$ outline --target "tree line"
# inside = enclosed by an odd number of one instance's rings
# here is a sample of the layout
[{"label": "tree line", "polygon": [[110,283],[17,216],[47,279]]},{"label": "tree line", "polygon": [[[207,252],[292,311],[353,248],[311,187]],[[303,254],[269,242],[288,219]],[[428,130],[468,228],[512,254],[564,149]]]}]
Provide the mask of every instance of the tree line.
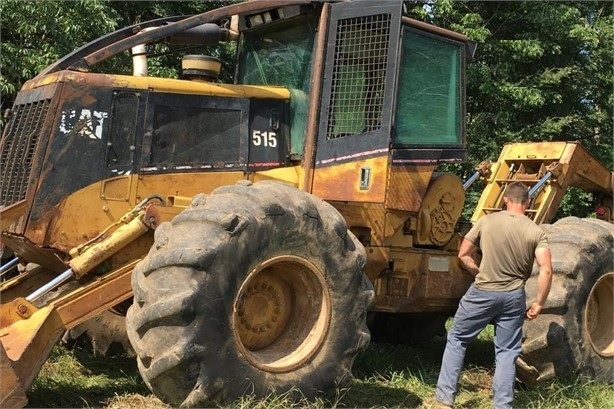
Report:
[{"label": "tree line", "polygon": [[[476,164],[485,159],[495,159],[504,143],[512,141],[579,141],[611,169],[613,164],[614,57],[614,3],[610,1],[474,1],[428,0],[404,2],[405,9],[411,17],[465,34],[478,44],[474,60],[467,66],[467,122],[469,157],[466,163],[453,169],[462,176],[468,177]],[[3,0],[0,4],[0,86],[2,111],[10,107],[21,85],[51,63],[86,43],[122,27],[161,17],[193,14],[238,1],[107,1],[101,0],[45,1]],[[588,206],[579,204],[577,200],[566,199],[561,211],[590,212]],[[228,51],[221,57],[230,58]]]},{"label": "tree line", "polygon": [[[612,170],[613,163],[614,63],[614,15],[612,2],[588,1],[468,1],[435,0],[414,4],[412,10],[419,18],[465,34],[478,44],[475,60],[467,67],[467,114],[469,161],[461,167],[460,173],[467,176],[473,171],[472,166],[484,159],[495,159],[502,145],[507,142],[524,141],[579,141],[596,157]],[[583,216],[591,214],[590,200],[584,192],[570,191],[559,208],[559,216],[572,214]],[[471,202],[480,192],[472,192]]]}]

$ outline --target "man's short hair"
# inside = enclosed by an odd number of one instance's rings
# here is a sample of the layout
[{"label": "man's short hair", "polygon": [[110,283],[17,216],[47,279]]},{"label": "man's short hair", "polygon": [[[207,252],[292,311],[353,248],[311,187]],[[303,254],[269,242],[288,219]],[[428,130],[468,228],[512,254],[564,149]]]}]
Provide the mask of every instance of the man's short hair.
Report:
[{"label": "man's short hair", "polygon": [[529,200],[529,191],[527,186],[521,182],[517,181],[509,184],[505,191],[504,196],[508,198],[512,203],[521,203],[525,202]]}]

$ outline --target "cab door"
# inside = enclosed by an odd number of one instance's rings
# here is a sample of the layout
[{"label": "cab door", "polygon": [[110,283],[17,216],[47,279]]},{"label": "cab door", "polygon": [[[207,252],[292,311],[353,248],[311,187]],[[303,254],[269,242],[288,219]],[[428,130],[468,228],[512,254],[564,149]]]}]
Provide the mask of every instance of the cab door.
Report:
[{"label": "cab door", "polygon": [[383,202],[385,197],[387,173],[394,107],[396,70],[400,37],[402,2],[366,3],[358,8],[356,3],[348,4],[341,3],[332,5],[327,43],[320,115],[312,193],[327,200],[377,202]]}]

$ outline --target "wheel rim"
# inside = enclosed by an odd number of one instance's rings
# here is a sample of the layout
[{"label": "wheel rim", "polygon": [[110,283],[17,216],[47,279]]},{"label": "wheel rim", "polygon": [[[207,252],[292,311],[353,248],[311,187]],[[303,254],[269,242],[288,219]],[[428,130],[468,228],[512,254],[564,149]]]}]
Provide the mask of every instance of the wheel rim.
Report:
[{"label": "wheel rim", "polygon": [[313,357],[325,338],[330,319],[331,309],[330,295],[323,274],[320,269],[310,262],[297,256],[279,256],[263,262],[251,271],[239,290],[234,306],[233,317],[233,331],[240,351],[250,363],[259,368],[272,372],[287,372],[302,365]]},{"label": "wheel rim", "polygon": [[586,305],[584,318],[589,340],[592,347],[596,353],[604,357],[610,357],[614,356],[614,323],[612,319],[614,315],[613,293],[614,287],[614,273],[607,273],[601,277],[594,285],[590,292],[588,300]]}]

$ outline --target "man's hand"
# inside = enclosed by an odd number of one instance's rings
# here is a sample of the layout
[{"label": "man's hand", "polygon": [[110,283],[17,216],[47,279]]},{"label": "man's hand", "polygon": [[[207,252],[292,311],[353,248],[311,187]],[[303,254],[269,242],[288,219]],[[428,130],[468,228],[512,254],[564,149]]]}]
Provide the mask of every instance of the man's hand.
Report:
[{"label": "man's hand", "polygon": [[536,318],[540,313],[542,309],[542,305],[541,305],[536,302],[535,302],[533,303],[532,303],[528,310],[526,312],[526,317],[528,320],[532,320]]}]

